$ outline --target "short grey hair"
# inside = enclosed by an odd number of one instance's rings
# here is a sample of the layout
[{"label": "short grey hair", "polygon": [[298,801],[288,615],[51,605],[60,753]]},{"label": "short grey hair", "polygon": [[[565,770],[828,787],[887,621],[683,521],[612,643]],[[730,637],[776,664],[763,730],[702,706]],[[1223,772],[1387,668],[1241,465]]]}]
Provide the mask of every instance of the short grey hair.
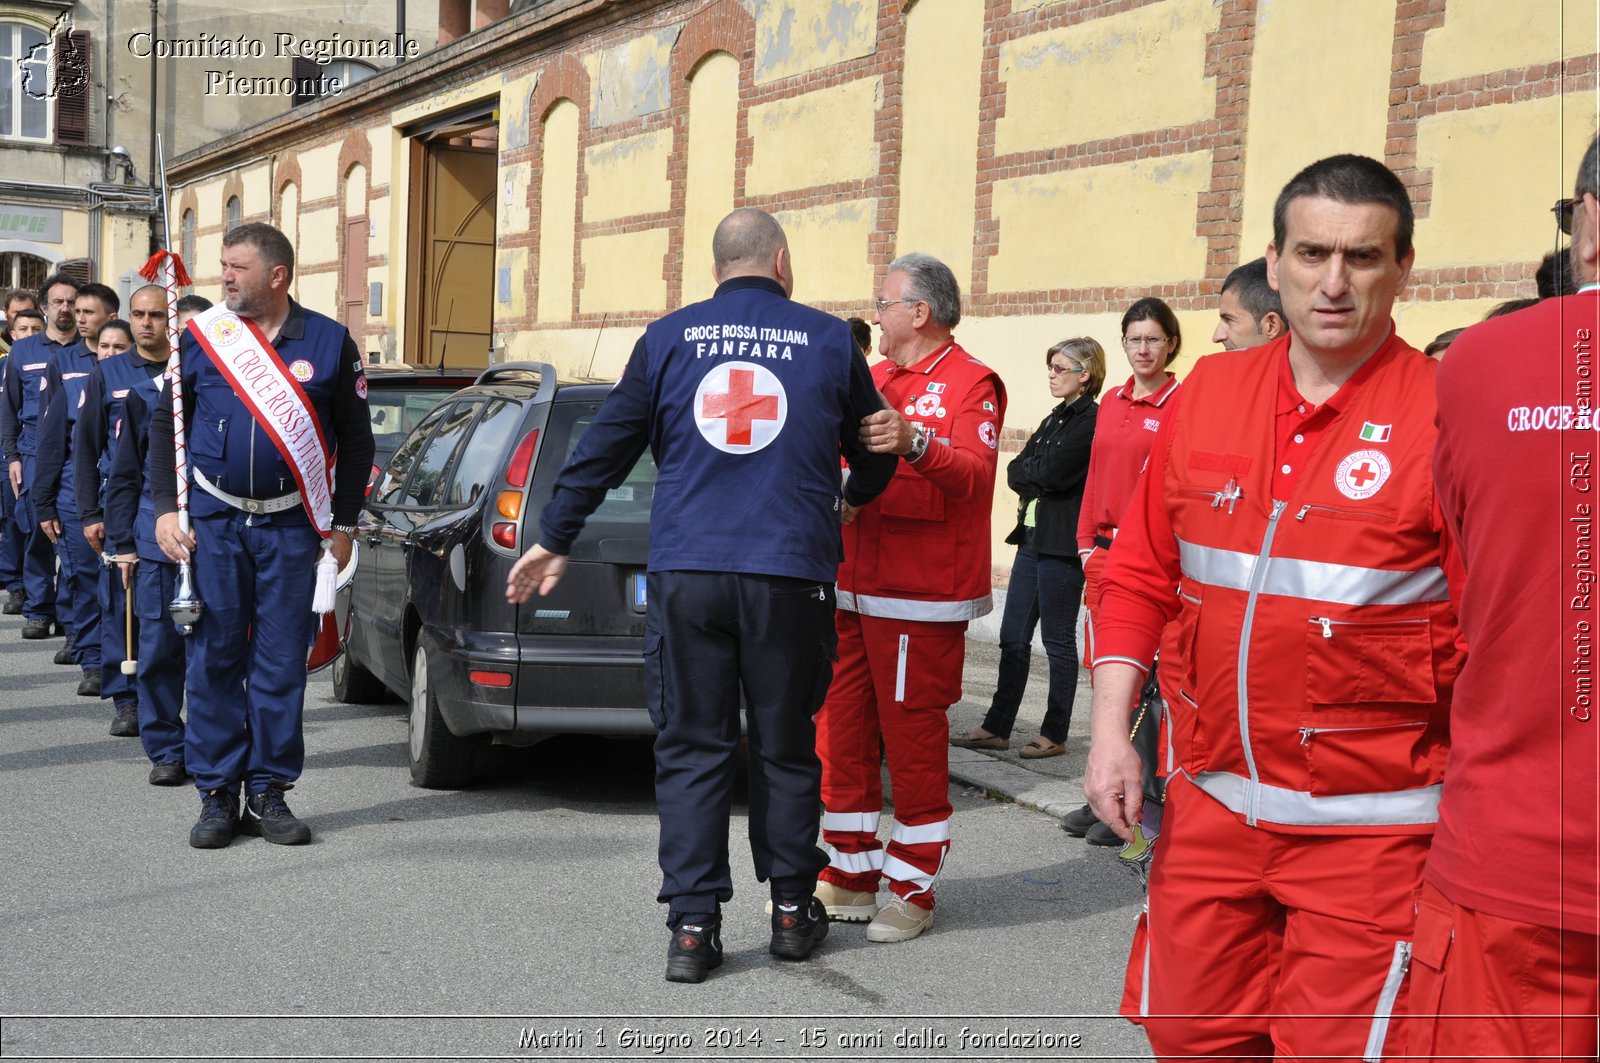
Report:
[{"label": "short grey hair", "polygon": [[958,282],[950,268],[941,261],[927,253],[913,252],[897,257],[889,266],[889,274],[900,272],[907,276],[906,296],[927,303],[933,323],[951,330],[959,323],[961,316],[961,296]]}]

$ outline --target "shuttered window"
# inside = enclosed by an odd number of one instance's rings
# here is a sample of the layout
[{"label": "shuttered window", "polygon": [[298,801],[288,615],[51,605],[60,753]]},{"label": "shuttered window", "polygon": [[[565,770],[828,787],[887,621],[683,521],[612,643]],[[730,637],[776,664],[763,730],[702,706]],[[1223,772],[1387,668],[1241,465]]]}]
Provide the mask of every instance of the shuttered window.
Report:
[{"label": "shuttered window", "polygon": [[90,144],[92,84],[89,35],[88,31],[75,30],[57,37],[54,60],[55,78],[56,142],[63,145],[86,146]]}]

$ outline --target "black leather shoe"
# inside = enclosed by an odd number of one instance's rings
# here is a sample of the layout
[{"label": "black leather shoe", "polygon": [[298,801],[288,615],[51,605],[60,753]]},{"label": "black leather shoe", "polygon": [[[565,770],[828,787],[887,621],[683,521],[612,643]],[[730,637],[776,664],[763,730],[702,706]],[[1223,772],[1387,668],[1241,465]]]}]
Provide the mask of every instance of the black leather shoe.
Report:
[{"label": "black leather shoe", "polygon": [[214,849],[227,847],[238,832],[238,820],[239,807],[237,795],[231,792],[212,791],[203,795],[201,815],[190,832],[190,845],[197,848]]},{"label": "black leather shoe", "polygon": [[73,651],[75,647],[75,636],[68,635],[62,647],[57,650],[53,658],[53,663],[60,665],[70,665],[74,663],[73,656]]},{"label": "black leather shoe", "polygon": [[184,763],[180,761],[172,761],[155,765],[151,768],[148,781],[151,785],[162,786],[174,786],[181,785],[189,779]]},{"label": "black leather shoe", "polygon": [[101,678],[99,669],[84,667],[81,679],[76,692],[78,696],[97,697],[101,696]]},{"label": "black leather shoe", "polygon": [[115,713],[110,725],[109,734],[115,737],[137,737],[140,733],[137,705],[131,704],[125,704],[115,706]]},{"label": "black leather shoe", "polygon": [[18,589],[9,592],[5,602],[0,607],[0,613],[7,615],[21,615],[24,607],[25,599],[24,591]]},{"label": "black leather shoe", "polygon": [[772,916],[772,934],[768,953],[788,960],[805,960],[827,935],[829,923],[827,912],[821,901],[813,897],[802,905],[775,904]]},{"label": "black leather shoe", "polygon": [[51,637],[54,624],[50,619],[28,619],[21,630],[21,638],[29,640],[39,640]]},{"label": "black leather shoe", "polygon": [[1085,841],[1091,845],[1105,847],[1120,847],[1126,843],[1111,828],[1102,822],[1097,821],[1085,834]]},{"label": "black leather shoe", "polygon": [[307,825],[293,815],[282,796],[283,791],[274,786],[264,791],[249,796],[241,813],[240,828],[242,833],[258,836],[273,844],[286,845],[303,845],[311,841],[311,831]]},{"label": "black leather shoe", "polygon": [[1083,837],[1093,827],[1100,822],[1089,804],[1085,804],[1080,808],[1064,816],[1062,820],[1061,829],[1073,837]]},{"label": "black leather shoe", "polygon": [[684,923],[673,933],[669,946],[665,976],[669,982],[694,983],[703,982],[709,971],[722,965],[723,955],[719,926],[706,926]]}]

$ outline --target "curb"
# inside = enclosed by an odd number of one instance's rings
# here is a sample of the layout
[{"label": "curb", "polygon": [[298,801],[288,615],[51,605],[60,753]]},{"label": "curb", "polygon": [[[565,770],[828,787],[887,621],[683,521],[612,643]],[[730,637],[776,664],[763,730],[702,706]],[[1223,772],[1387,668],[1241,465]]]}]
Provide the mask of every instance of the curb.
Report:
[{"label": "curb", "polygon": [[951,781],[984,791],[989,796],[1003,798],[1058,819],[1079,808],[1085,803],[1081,776],[1063,779],[1043,775],[987,755],[981,751],[952,747],[949,751],[949,774]]}]

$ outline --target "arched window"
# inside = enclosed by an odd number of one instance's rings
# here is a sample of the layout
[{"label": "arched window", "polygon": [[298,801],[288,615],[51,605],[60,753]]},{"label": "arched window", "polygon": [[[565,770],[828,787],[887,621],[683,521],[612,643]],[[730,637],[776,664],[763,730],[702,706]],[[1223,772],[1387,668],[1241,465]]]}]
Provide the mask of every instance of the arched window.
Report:
[{"label": "arched window", "polygon": [[22,22],[0,22],[0,65],[7,73],[0,81],[0,137],[36,141],[51,140],[50,53],[46,31]]},{"label": "arched window", "polygon": [[225,232],[238,227],[242,222],[241,203],[237,195],[229,197],[226,204],[225,221]]},{"label": "arched window", "polygon": [[43,258],[23,252],[9,252],[0,255],[0,292],[12,289],[22,289],[30,291],[37,291],[51,270],[51,263]]},{"label": "arched window", "polygon": [[193,269],[195,255],[197,223],[194,209],[184,210],[182,217],[179,254],[186,268]]}]

